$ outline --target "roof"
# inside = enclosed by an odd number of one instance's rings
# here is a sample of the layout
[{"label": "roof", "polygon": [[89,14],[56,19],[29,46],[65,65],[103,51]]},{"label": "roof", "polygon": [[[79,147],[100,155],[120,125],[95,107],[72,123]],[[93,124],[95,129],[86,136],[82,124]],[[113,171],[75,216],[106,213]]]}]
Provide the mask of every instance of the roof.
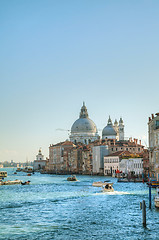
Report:
[{"label": "roof", "polygon": [[124,156],[122,155],[128,156],[132,154],[128,151],[119,151],[117,152],[116,152],[106,156],[104,157],[117,156]]}]

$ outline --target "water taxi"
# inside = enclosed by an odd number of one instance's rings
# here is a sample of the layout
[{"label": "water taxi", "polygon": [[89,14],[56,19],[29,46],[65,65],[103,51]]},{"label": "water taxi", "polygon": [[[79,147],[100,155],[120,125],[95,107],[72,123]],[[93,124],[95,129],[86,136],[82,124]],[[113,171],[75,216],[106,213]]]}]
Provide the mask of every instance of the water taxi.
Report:
[{"label": "water taxi", "polygon": [[154,199],[155,205],[155,207],[159,208],[159,187],[157,187],[156,190],[156,195]]},{"label": "water taxi", "polygon": [[19,180],[15,179],[17,180],[10,180],[4,181],[0,181],[0,185],[10,185],[21,184],[21,182],[23,181]]},{"label": "water taxi", "polygon": [[108,183],[104,186],[102,186],[102,190],[105,192],[114,192],[114,188],[112,187],[113,183]]},{"label": "water taxi", "polygon": [[101,187],[108,184],[106,181],[102,182],[103,181],[99,181],[97,182],[93,182],[92,186],[97,187]]},{"label": "water taxi", "polygon": [[77,179],[75,175],[71,175],[73,176],[67,178],[67,181],[77,181]]}]

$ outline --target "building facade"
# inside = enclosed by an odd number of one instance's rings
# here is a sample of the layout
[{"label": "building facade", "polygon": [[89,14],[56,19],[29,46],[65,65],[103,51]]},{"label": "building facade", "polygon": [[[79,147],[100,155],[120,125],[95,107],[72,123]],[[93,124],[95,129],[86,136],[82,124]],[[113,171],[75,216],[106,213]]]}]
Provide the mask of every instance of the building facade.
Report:
[{"label": "building facade", "polygon": [[36,156],[36,160],[34,160],[33,165],[33,170],[35,171],[39,171],[45,169],[46,165],[46,160],[44,158],[44,154],[43,156],[40,148],[39,151],[37,155]]},{"label": "building facade", "polygon": [[104,175],[110,175],[110,176],[114,175],[117,171],[122,172],[122,173],[127,175],[130,173],[136,175],[141,175],[143,172],[143,159],[142,154],[139,158],[138,155],[134,155],[127,151],[120,151],[104,157]]},{"label": "building facade", "polygon": [[93,174],[102,174],[103,176],[104,170],[104,156],[108,155],[109,151],[108,153],[108,146],[106,145],[96,145],[98,146],[94,146],[92,147],[93,163]]},{"label": "building facade", "polygon": [[148,128],[149,147],[149,161],[150,173],[153,178],[156,174],[155,173],[159,167],[159,113],[155,113],[156,116],[155,117],[153,113],[151,117],[149,117]]}]

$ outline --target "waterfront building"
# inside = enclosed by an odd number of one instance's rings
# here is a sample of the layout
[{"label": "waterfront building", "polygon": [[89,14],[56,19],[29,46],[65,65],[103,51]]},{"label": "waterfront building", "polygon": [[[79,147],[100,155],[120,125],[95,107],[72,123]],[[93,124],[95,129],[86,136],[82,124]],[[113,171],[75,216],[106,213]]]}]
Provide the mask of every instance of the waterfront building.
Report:
[{"label": "waterfront building", "polygon": [[64,141],[66,142],[59,143],[55,145],[50,145],[49,150],[49,160],[46,171],[51,173],[66,174],[78,173],[81,174],[91,174],[92,172],[92,157],[91,148],[89,145],[85,145],[81,143],[79,144],[74,144],[70,141]]},{"label": "waterfront building", "polygon": [[39,171],[45,168],[46,166],[46,160],[44,158],[44,154],[43,156],[40,148],[39,151],[37,155],[36,156],[36,160],[34,160],[33,167],[34,172],[35,171]]},{"label": "waterfront building", "polygon": [[99,137],[97,130],[97,128],[94,122],[89,118],[87,109],[84,102],[83,101],[83,105],[81,109],[79,117],[73,124],[71,128],[71,130],[70,141],[71,141],[75,144],[80,142],[84,144],[89,144],[89,143],[94,141],[98,139]]},{"label": "waterfront building", "polygon": [[104,156],[104,175],[113,175],[117,172],[115,171],[119,171],[125,174],[134,173],[132,174],[138,175],[143,173],[143,159],[142,155],[138,155],[132,154],[128,151],[120,151],[115,153],[114,153],[107,156]]},{"label": "waterfront building", "polygon": [[93,163],[93,174],[99,174],[103,175],[104,171],[104,156],[108,155],[109,151],[108,153],[108,145],[97,145],[92,147]]},{"label": "waterfront building", "polygon": [[156,174],[155,172],[158,171],[159,165],[159,113],[157,113],[156,112],[155,117],[153,113],[150,118],[149,116],[148,126],[148,130],[149,146],[149,161],[150,173],[153,178]]},{"label": "waterfront building", "polygon": [[123,152],[117,152],[110,155],[106,156],[104,156],[104,175],[107,175],[111,176],[116,173],[117,170],[119,170],[119,166],[120,156],[122,153]]},{"label": "waterfront building", "polygon": [[145,177],[148,177],[149,173],[149,153],[148,149],[144,149],[143,154],[143,172]]},{"label": "waterfront building", "polygon": [[120,171],[123,171],[121,172],[128,175],[129,173],[133,173],[135,175],[141,175],[143,172],[143,159],[142,157],[138,158],[131,158],[131,157],[127,159],[121,159],[121,161],[119,163],[119,167]]},{"label": "waterfront building", "polygon": [[[71,150],[75,147],[73,143],[69,141],[65,141],[65,142],[54,144],[56,145],[50,145],[49,150],[49,162],[47,168],[48,168],[47,170],[52,173],[65,173],[69,172],[70,165],[69,158],[71,154]],[[75,167],[76,169],[76,166]]]},{"label": "waterfront building", "polygon": [[123,140],[117,141],[113,139],[106,140],[106,144],[108,144],[109,152],[109,154],[111,154],[115,152],[122,151],[128,151],[133,154],[138,154],[143,153],[144,147],[141,143],[141,141],[140,139],[138,144],[138,139],[135,139],[134,137],[134,141],[131,137],[129,140]]}]

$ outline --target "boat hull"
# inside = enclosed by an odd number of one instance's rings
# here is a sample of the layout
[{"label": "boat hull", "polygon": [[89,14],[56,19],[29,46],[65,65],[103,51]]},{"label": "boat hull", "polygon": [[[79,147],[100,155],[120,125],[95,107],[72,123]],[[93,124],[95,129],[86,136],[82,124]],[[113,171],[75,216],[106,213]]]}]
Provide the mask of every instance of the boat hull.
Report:
[{"label": "boat hull", "polygon": [[[107,182],[93,182],[92,186],[96,187],[100,187],[104,186],[108,184]],[[111,184],[111,183],[110,182],[110,184]]]},{"label": "boat hull", "polygon": [[9,181],[3,181],[5,182],[1,181],[0,184],[1,185],[10,185],[21,184],[22,181],[20,180],[16,180],[12,181],[8,180]]},{"label": "boat hull", "polygon": [[159,198],[155,198],[154,200],[155,204],[155,207],[158,208],[159,208]]}]

